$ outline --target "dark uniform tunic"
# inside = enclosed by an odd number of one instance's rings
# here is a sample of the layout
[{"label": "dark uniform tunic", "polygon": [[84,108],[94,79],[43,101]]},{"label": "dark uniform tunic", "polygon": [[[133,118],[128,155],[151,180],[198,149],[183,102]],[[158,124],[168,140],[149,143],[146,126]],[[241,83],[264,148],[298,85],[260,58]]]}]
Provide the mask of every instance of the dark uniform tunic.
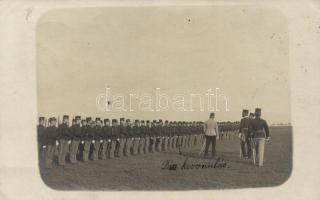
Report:
[{"label": "dark uniform tunic", "polygon": [[44,144],[49,145],[55,145],[55,142],[58,138],[58,132],[57,127],[53,126],[49,126],[51,127],[47,127],[45,130]]},{"label": "dark uniform tunic", "polygon": [[44,145],[45,131],[46,128],[42,125],[38,125],[37,127],[38,139],[38,144],[41,145],[39,146]]},{"label": "dark uniform tunic", "polygon": [[121,138],[120,131],[120,126],[112,126],[111,131],[113,132],[111,133],[113,138],[118,139],[116,138]]},{"label": "dark uniform tunic", "polygon": [[78,140],[82,139],[82,129],[79,124],[76,124],[72,126],[71,129],[71,135],[73,140]]},{"label": "dark uniform tunic", "polygon": [[103,140],[104,138],[104,134],[102,129],[101,126],[95,126],[95,132],[94,139],[97,140]]},{"label": "dark uniform tunic", "polygon": [[133,133],[132,137],[137,137],[135,138],[141,137],[140,127],[136,125],[134,127],[133,125],[132,131],[132,135]]},{"label": "dark uniform tunic", "polygon": [[119,134],[117,134],[117,138],[125,138],[127,135],[127,131],[125,126],[121,125],[119,125]]},{"label": "dark uniform tunic", "polygon": [[249,127],[249,133],[251,133],[252,134],[254,138],[269,137],[269,129],[268,125],[266,121],[260,118],[257,118],[250,120]]},{"label": "dark uniform tunic", "polygon": [[112,133],[112,128],[109,126],[104,126],[102,129],[104,137],[102,137],[106,140],[110,140],[108,139],[113,140],[114,139]]},{"label": "dark uniform tunic", "polygon": [[88,140],[92,140],[95,139],[95,127],[88,126],[87,129],[87,134],[88,132],[87,138]]},{"label": "dark uniform tunic", "polygon": [[71,132],[69,126],[66,124],[60,124],[58,128],[59,138],[59,139],[70,140],[71,138]]},{"label": "dark uniform tunic", "polygon": [[81,139],[84,140],[89,140],[88,129],[89,126],[87,124],[86,126],[82,126],[81,129]]}]

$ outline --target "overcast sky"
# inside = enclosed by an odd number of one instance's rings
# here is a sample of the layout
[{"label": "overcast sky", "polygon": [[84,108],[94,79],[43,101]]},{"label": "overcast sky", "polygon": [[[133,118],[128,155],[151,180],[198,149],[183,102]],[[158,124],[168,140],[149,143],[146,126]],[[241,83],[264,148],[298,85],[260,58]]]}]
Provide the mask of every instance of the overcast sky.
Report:
[{"label": "overcast sky", "polygon": [[[171,108],[167,111],[155,112],[138,110],[123,112],[115,111],[107,112],[99,110],[96,106],[96,97],[105,91],[106,86],[110,87],[110,94],[122,93],[128,97],[131,92],[140,95],[146,92],[155,95],[157,87],[171,99],[176,94],[182,94],[187,98],[190,93],[205,95],[208,89],[220,88],[220,92],[227,96],[229,112],[225,110],[224,101],[219,101],[219,109],[216,113],[218,121],[239,120],[243,107],[252,110],[256,107],[261,107],[263,118],[271,122],[290,122],[290,92],[287,21],[277,10],[266,8],[236,7],[159,7],[68,9],[52,11],[42,16],[38,23],[37,32],[37,46],[38,110],[39,115],[49,116],[66,114],[110,118],[126,117],[134,119],[206,120],[209,112],[205,106],[205,111],[176,111]],[[185,99],[187,105],[189,99]]]}]

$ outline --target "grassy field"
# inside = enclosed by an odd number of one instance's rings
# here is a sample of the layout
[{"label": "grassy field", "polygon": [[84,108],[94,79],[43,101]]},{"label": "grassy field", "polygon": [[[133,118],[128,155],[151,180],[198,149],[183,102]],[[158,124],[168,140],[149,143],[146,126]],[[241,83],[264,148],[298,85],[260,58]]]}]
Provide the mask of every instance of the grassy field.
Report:
[{"label": "grassy field", "polygon": [[[235,140],[217,141],[217,157],[216,159],[208,159],[197,155],[201,146],[182,150],[182,155],[177,151],[164,152],[120,158],[109,160],[90,161],[86,163],[80,162],[74,165],[69,164],[63,167],[55,167],[52,169],[39,169],[44,182],[51,188],[59,190],[186,190],[209,189],[224,189],[254,187],[267,187],[279,185],[283,183],[289,178],[292,168],[292,131],[291,127],[271,127],[271,141],[265,145],[265,162],[264,167],[260,168],[252,165],[250,160],[239,159],[239,140]],[[206,165],[212,164],[210,168],[196,168],[195,164],[202,164]],[[187,165],[182,165],[188,157]],[[217,158],[221,158],[214,168]],[[170,167],[166,167],[166,163],[170,163]],[[174,170],[175,163],[177,168]]]}]

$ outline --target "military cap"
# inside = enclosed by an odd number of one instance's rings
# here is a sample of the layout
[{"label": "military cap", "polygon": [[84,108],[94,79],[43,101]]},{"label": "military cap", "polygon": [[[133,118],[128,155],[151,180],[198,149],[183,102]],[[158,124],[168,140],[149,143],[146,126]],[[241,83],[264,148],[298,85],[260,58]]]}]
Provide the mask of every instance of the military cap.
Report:
[{"label": "military cap", "polygon": [[112,119],[112,123],[119,121],[116,119]]},{"label": "military cap", "polygon": [[43,117],[39,117],[39,122],[45,120],[45,118]]},{"label": "military cap", "polygon": [[56,121],[57,121],[55,117],[53,117],[49,119],[49,122]]},{"label": "military cap", "polygon": [[143,120],[141,120],[141,123],[145,123],[145,121]]},{"label": "military cap", "polygon": [[64,115],[63,118],[64,119],[69,119],[69,116],[68,115]]},{"label": "military cap", "polygon": [[104,119],[104,122],[109,122],[109,119]]},{"label": "military cap", "polygon": [[148,120],[146,120],[146,123],[150,123],[150,121]]},{"label": "military cap", "polygon": [[261,108],[256,108],[255,111],[255,115],[261,115]]},{"label": "military cap", "polygon": [[153,119],[153,123],[156,123],[158,121],[154,120]]},{"label": "military cap", "polygon": [[95,121],[99,121],[102,120],[98,117],[96,117]]},{"label": "military cap", "polygon": [[92,120],[92,118],[91,117],[87,117],[86,120],[87,122]]},{"label": "military cap", "polygon": [[137,120],[136,118],[135,122],[139,122],[138,118]]},{"label": "military cap", "polygon": [[125,118],[120,118],[120,121],[125,121]]},{"label": "military cap", "polygon": [[81,116],[77,115],[79,116],[75,116],[76,121],[77,119],[81,119]]},{"label": "military cap", "polygon": [[242,113],[249,113],[249,110],[245,109],[244,110],[243,108]]}]

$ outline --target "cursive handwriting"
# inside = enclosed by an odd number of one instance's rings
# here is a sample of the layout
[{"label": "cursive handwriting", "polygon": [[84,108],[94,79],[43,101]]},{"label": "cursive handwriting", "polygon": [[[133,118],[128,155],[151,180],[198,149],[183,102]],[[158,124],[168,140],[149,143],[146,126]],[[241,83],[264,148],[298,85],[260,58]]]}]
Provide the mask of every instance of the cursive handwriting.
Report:
[{"label": "cursive handwriting", "polygon": [[213,160],[209,162],[203,162],[199,163],[199,162],[194,163],[190,163],[189,158],[190,157],[186,157],[186,159],[181,163],[174,162],[173,160],[168,160],[162,161],[161,165],[161,169],[166,170],[196,170],[200,169],[217,168],[227,168],[229,167],[224,159],[219,157],[215,160]]}]

